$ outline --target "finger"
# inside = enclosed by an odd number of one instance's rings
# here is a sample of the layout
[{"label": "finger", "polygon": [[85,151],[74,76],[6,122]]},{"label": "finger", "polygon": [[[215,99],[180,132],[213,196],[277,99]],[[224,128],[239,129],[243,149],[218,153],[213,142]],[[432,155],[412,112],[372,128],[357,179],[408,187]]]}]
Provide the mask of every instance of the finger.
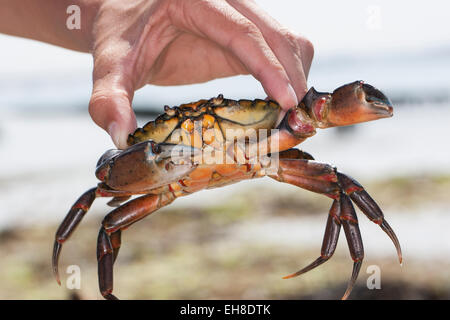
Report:
[{"label": "finger", "polygon": [[89,109],[90,114],[95,123],[108,132],[114,143],[119,149],[123,149],[127,147],[127,138],[129,133],[133,132],[136,127],[136,119],[131,106],[134,90],[130,80],[126,76],[119,67],[109,66],[105,69],[105,65],[101,60],[94,60],[94,82],[92,95],[90,100]]},{"label": "finger", "polygon": [[258,6],[254,1],[248,0],[227,0],[234,8],[245,16],[257,26],[262,33],[266,41],[271,48],[286,71],[296,93],[298,99],[301,100],[307,92],[307,79],[314,53],[313,45],[305,38],[295,34],[283,26]]},{"label": "finger", "polygon": [[242,63],[256,79],[260,81],[265,91],[270,97],[279,102],[281,106],[285,109],[291,108],[298,104],[298,100],[285,70],[265,40],[261,32],[254,23],[250,21],[226,2],[222,1],[214,0],[212,1],[199,1],[194,3],[197,5],[190,5],[185,8],[185,14],[189,17],[181,20],[192,22],[187,27],[203,36],[205,36],[225,48],[231,51]]}]

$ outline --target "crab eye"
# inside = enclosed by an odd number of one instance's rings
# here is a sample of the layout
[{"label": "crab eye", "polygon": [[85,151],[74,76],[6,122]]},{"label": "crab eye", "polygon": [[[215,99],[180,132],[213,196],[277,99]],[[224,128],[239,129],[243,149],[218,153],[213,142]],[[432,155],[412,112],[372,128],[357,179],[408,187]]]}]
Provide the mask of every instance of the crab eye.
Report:
[{"label": "crab eye", "polygon": [[154,154],[158,154],[161,153],[161,148],[160,144],[154,143],[152,143],[151,147],[152,151]]}]

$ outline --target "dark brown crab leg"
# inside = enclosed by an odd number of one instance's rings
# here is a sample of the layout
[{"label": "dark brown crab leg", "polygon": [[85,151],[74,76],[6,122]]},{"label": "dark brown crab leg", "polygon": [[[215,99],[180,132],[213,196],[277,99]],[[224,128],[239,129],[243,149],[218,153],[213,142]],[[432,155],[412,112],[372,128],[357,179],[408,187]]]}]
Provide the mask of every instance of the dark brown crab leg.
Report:
[{"label": "dark brown crab leg", "polygon": [[112,267],[114,263],[114,250],[112,245],[110,236],[106,233],[103,227],[101,227],[99,233],[97,243],[97,251],[98,271],[98,275],[100,290],[102,295],[105,299],[112,300],[118,300],[112,293],[113,287],[113,269]]},{"label": "dark brown crab leg", "polygon": [[364,254],[362,241],[356,215],[350,197],[366,215],[386,232],[392,240],[396,248],[401,264],[402,258],[401,249],[397,238],[394,233],[385,220],[381,210],[363,188],[361,185],[351,178],[337,171],[329,165],[303,159],[300,155],[298,159],[294,159],[290,157],[286,159],[280,153],[280,166],[278,174],[271,177],[279,181],[295,185],[311,191],[324,194],[334,199],[328,220],[321,252],[321,256],[312,263],[301,270],[284,278],[290,278],[304,273],[318,266],[326,261],[331,257],[335,250],[339,234],[340,224],[344,227],[344,231],[346,236],[352,258],[354,262],[353,272],[343,299],[347,298],[350,293],[359,272]]},{"label": "dark brown crab leg", "polygon": [[283,279],[287,279],[295,277],[307,272],[317,267],[327,261],[333,255],[337,245],[340,232],[341,224],[340,216],[341,208],[339,200],[334,200],[329,212],[329,214],[325,230],[321,251],[321,255],[313,262],[302,269],[294,273],[287,276],[283,277]]},{"label": "dark brown crab leg", "polygon": [[61,285],[58,268],[58,262],[61,249],[63,244],[70,236],[79,224],[97,196],[96,191],[98,187],[95,187],[90,189],[80,196],[80,197],[74,204],[69,211],[65,218],[60,225],[56,233],[55,238],[52,260],[52,264],[54,275],[59,285]]},{"label": "dark brown crab leg", "polygon": [[348,196],[342,193],[340,194],[340,200],[334,200],[332,207],[331,207],[327,223],[320,256],[313,262],[299,271],[287,276],[283,277],[283,279],[287,279],[298,276],[311,270],[324,263],[333,255],[337,245],[341,225],[343,226],[351,256],[354,262],[354,264],[351,278],[348,284],[347,289],[342,299],[346,299],[351,292],[360,270],[364,256],[363,245],[358,225],[356,214]]},{"label": "dark brown crab leg", "polygon": [[341,214],[340,219],[343,226],[351,256],[354,262],[352,274],[350,281],[348,283],[346,291],[341,299],[346,300],[352,290],[358,276],[362,263],[364,257],[364,253],[363,244],[358,224],[358,220],[353,206],[349,197],[342,192],[340,196],[341,210]]},{"label": "dark brown crab leg", "polygon": [[371,197],[357,181],[348,176],[341,173],[337,172],[337,174],[340,186],[342,187],[344,191],[367,217],[373,222],[379,225],[382,230],[390,237],[396,248],[400,264],[402,264],[402,253],[400,244],[398,239],[394,232],[390,226],[384,218],[383,212],[376,203]]},{"label": "dark brown crab leg", "polygon": [[121,244],[121,230],[117,230],[119,231],[114,232],[110,235],[110,239],[113,250],[113,262],[115,262],[117,258]]},{"label": "dark brown crab leg", "polygon": [[[115,196],[122,193],[118,192],[111,194],[104,190],[101,190],[97,187],[93,187],[81,195],[78,200],[74,203],[62,222],[59,227],[56,233],[52,258],[52,269],[57,282],[61,285],[58,267],[59,258],[63,243],[71,236],[91,206],[96,197],[104,197]],[[122,198],[130,196],[130,193],[123,193]]]},{"label": "dark brown crab leg", "polygon": [[106,216],[102,222],[102,227],[100,228],[97,245],[98,275],[100,292],[105,299],[118,299],[112,294],[113,288],[113,265],[118,253],[120,246],[120,235],[121,231],[152,213],[158,209],[171,203],[176,197],[170,192],[169,194],[155,195],[151,194],[142,196],[131,201],[112,211]]}]

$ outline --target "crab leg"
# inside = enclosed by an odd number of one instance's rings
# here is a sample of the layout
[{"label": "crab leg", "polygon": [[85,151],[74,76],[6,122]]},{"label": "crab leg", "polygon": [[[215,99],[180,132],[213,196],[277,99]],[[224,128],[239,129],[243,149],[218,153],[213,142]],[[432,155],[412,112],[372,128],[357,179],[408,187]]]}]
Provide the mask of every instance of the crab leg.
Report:
[{"label": "crab leg", "polygon": [[110,235],[110,239],[113,250],[113,263],[116,260],[121,246],[121,230],[117,230],[119,231],[114,232]]},{"label": "crab leg", "polygon": [[402,264],[402,253],[399,241],[394,232],[390,226],[384,218],[383,213],[377,204],[358,182],[353,179],[352,178],[341,173],[337,172],[338,179],[340,184],[344,191],[368,218],[373,222],[379,225],[382,230],[390,237],[396,248],[400,264]]},{"label": "crab leg", "polygon": [[[120,199],[125,199],[130,196],[130,193],[122,192],[116,192],[112,194],[95,186],[84,193],[83,193],[73,205],[60,225],[56,233],[52,258],[52,267],[54,275],[58,284],[61,284],[58,269],[58,262],[63,243],[71,236],[91,206],[94,200],[98,197],[104,197],[115,196],[120,193]],[[112,201],[119,197],[115,197]],[[119,244],[120,242],[120,235],[119,237]]]},{"label": "crab leg", "polygon": [[120,235],[121,231],[152,213],[158,209],[171,203],[175,198],[172,193],[158,195],[145,195],[131,201],[112,211],[106,216],[102,222],[102,227],[100,228],[97,245],[98,274],[100,291],[103,297],[107,299],[118,299],[112,294],[113,288],[113,265],[118,253],[120,246]]},{"label": "crab leg", "polygon": [[289,183],[314,192],[326,195],[334,199],[338,199],[341,192],[350,197],[370,220],[379,225],[382,230],[386,232],[395,245],[400,263],[402,262],[402,254],[400,245],[398,239],[392,229],[386,221],[380,208],[370,196],[358,182],[350,177],[337,171],[330,165],[302,159],[285,159],[281,158],[279,162],[280,166],[278,174],[270,177],[282,182]]},{"label": "crab leg", "polygon": [[313,262],[302,269],[290,275],[283,277],[283,279],[287,279],[295,277],[307,272],[317,267],[327,261],[333,255],[336,248],[339,236],[341,226],[340,215],[341,210],[340,206],[340,202],[338,200],[334,200],[332,205],[330,209],[326,227],[322,246],[321,251],[321,255]]},{"label": "crab leg", "polygon": [[287,276],[283,277],[283,279],[287,279],[298,276],[313,269],[327,261],[334,253],[338,241],[341,225],[343,226],[347,240],[350,253],[354,263],[351,279],[348,284],[347,289],[342,298],[344,301],[351,292],[360,270],[364,256],[364,252],[363,245],[355,211],[348,196],[342,193],[339,200],[334,200],[333,204],[330,210],[320,256],[313,262],[299,271]]},{"label": "crab leg", "polygon": [[363,244],[358,224],[356,213],[349,197],[342,192],[340,196],[341,208],[341,214],[340,219],[343,226],[351,256],[354,262],[353,268],[352,275],[342,299],[345,300],[350,294],[358,276],[362,263],[364,257],[364,253]]},{"label": "crab leg", "polygon": [[124,202],[130,199],[132,197],[130,196],[115,196],[117,197],[113,197],[113,199],[106,204],[112,207],[117,207],[121,205]]},{"label": "crab leg", "polygon": [[70,236],[79,224],[97,196],[96,191],[98,187],[95,187],[90,189],[80,196],[80,197],[74,204],[69,211],[65,218],[60,225],[56,233],[55,238],[52,260],[53,273],[59,285],[61,285],[58,268],[58,264],[59,256],[61,251],[62,245]]},{"label": "crab leg", "polygon": [[303,269],[284,278],[290,278],[306,272],[318,266],[328,260],[334,252],[339,234],[338,229],[338,223],[334,216],[337,216],[337,203],[339,203],[339,220],[344,228],[352,259],[354,260],[354,265],[351,279],[343,299],[347,298],[350,293],[359,272],[364,254],[363,247],[356,215],[351,201],[352,199],[369,219],[378,224],[388,235],[392,240],[397,250],[398,256],[401,264],[402,258],[401,249],[397,237],[385,220],[381,210],[360,184],[353,179],[339,172],[334,168],[329,165],[320,163],[313,161],[306,160],[299,155],[299,159],[293,159],[293,157],[285,158],[280,154],[280,167],[277,175],[271,177],[279,181],[295,185],[314,192],[324,194],[334,199],[333,205],[330,211],[320,257]]}]

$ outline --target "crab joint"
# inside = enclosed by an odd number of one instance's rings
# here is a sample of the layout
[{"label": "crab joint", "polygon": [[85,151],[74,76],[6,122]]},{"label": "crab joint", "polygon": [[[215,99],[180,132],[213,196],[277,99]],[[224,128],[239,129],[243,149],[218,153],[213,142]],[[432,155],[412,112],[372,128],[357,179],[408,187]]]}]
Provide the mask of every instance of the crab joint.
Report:
[{"label": "crab joint", "polygon": [[287,116],[287,123],[289,127],[293,132],[296,136],[305,138],[314,135],[316,132],[315,127],[312,120],[308,116],[304,110],[300,109],[291,110]]}]

